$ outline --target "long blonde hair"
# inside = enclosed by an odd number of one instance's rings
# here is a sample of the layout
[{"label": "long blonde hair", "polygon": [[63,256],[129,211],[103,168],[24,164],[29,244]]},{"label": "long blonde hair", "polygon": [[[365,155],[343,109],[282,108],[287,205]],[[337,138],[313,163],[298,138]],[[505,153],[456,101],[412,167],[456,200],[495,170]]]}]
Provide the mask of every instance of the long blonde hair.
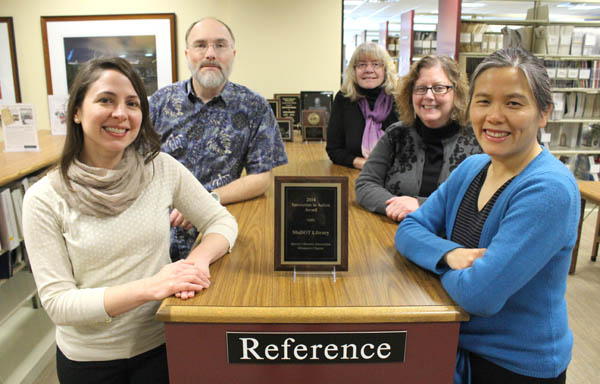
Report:
[{"label": "long blonde hair", "polygon": [[386,94],[392,95],[396,88],[398,78],[394,63],[387,50],[375,43],[370,42],[361,44],[355,50],[346,69],[343,82],[341,88],[343,95],[352,101],[356,101],[364,96],[358,91],[358,87],[355,66],[358,61],[367,59],[374,60],[381,60],[384,65],[384,81],[381,86]]}]

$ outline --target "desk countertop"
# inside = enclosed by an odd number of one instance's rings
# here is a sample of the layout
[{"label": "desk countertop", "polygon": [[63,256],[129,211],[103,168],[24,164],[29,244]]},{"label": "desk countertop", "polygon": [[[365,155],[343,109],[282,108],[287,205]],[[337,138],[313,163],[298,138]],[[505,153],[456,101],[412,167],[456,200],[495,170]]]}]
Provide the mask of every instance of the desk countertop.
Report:
[{"label": "desk countertop", "polygon": [[229,205],[228,208],[238,221],[240,233],[233,251],[211,265],[211,287],[186,301],[172,297],[163,301],[156,316],[160,321],[171,322],[238,323],[360,323],[419,322],[451,322],[468,320],[468,315],[448,296],[435,275],[423,270],[400,255],[394,248],[394,236],[397,224],[385,217],[365,210],[355,202],[354,181],[360,171],[332,164],[325,151],[325,143],[287,142],[286,148],[290,164],[273,169],[274,176],[347,176],[349,180],[348,272],[338,272],[336,282],[328,275],[314,273],[300,274],[294,283],[292,272],[274,272],[274,199],[273,184],[265,196],[245,202]]},{"label": "desk countertop", "polygon": [[594,181],[586,181],[578,180],[578,184],[581,195],[583,199],[589,200],[594,203],[600,203],[600,182]]},{"label": "desk countertop", "polygon": [[65,136],[52,136],[48,130],[38,131],[38,137],[40,148],[40,152],[3,152],[4,148],[4,143],[0,142],[0,180],[0,186],[21,178],[38,170],[53,164],[59,159],[64,144]]}]

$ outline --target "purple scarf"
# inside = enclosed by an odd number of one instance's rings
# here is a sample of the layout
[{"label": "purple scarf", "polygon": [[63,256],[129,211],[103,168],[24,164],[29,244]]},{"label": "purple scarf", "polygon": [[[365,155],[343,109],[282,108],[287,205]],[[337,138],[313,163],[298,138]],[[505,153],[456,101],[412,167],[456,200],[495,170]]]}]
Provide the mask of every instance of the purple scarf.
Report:
[{"label": "purple scarf", "polygon": [[382,89],[376,100],[373,111],[370,108],[367,99],[364,97],[358,100],[358,104],[366,122],[362,140],[361,150],[364,158],[368,158],[371,151],[379,139],[383,134],[382,125],[383,121],[387,118],[391,111],[393,106],[393,97],[385,93]]}]

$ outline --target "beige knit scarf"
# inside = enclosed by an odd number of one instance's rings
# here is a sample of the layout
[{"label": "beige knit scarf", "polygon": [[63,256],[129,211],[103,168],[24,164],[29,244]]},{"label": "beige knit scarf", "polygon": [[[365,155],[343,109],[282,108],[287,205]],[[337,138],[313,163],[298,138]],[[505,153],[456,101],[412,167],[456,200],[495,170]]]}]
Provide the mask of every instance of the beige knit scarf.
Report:
[{"label": "beige knit scarf", "polygon": [[125,151],[122,159],[115,169],[98,168],[89,166],[75,159],[67,171],[67,176],[71,184],[70,189],[64,182],[57,168],[48,174],[52,186],[59,195],[66,200],[70,207],[78,210],[84,214],[99,217],[115,216],[129,208],[150,182],[152,176],[146,175],[143,157],[131,147]]}]

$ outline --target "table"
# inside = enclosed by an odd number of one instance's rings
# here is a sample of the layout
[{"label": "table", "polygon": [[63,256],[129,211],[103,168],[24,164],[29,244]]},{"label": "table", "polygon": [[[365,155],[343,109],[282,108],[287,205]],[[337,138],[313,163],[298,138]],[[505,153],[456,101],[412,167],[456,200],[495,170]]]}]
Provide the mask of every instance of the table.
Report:
[{"label": "table", "polygon": [[[360,171],[332,164],[326,155],[324,143],[287,142],[286,148],[290,164],[274,169],[274,175],[348,176],[349,182],[349,272],[338,272],[335,283],[330,275],[314,274],[300,275],[294,283],[291,272],[274,272],[274,196],[273,185],[264,197],[227,206],[238,221],[240,232],[234,250],[211,266],[212,286],[192,299],[184,301],[173,297],[163,300],[156,317],[165,323],[169,367],[171,383],[185,383],[201,381],[211,383],[359,383],[370,382],[443,383],[452,381],[460,321],[468,321],[468,315],[447,295],[436,276],[422,269],[398,254],[394,247],[394,236],[397,224],[385,217],[366,211],[355,202],[354,181]],[[403,363],[351,364],[230,364],[227,359],[226,332],[365,332],[407,331],[406,358]]]},{"label": "table", "polygon": [[[578,233],[576,243],[573,250],[571,264],[569,271],[569,275],[575,272],[579,247],[582,226],[584,218],[586,202],[587,201],[597,205],[600,205],[600,182],[592,181],[586,181],[578,180],[578,184],[581,196],[581,208],[580,219],[578,227]],[[595,262],[596,260],[600,243],[600,214],[598,214],[594,233],[592,253],[591,256],[591,260]]]},{"label": "table", "polygon": [[38,132],[38,140],[40,148],[40,152],[4,152],[4,143],[0,141],[0,185],[5,185],[53,164],[58,160],[62,152],[65,136],[55,136],[50,134],[50,131],[42,130]]}]

